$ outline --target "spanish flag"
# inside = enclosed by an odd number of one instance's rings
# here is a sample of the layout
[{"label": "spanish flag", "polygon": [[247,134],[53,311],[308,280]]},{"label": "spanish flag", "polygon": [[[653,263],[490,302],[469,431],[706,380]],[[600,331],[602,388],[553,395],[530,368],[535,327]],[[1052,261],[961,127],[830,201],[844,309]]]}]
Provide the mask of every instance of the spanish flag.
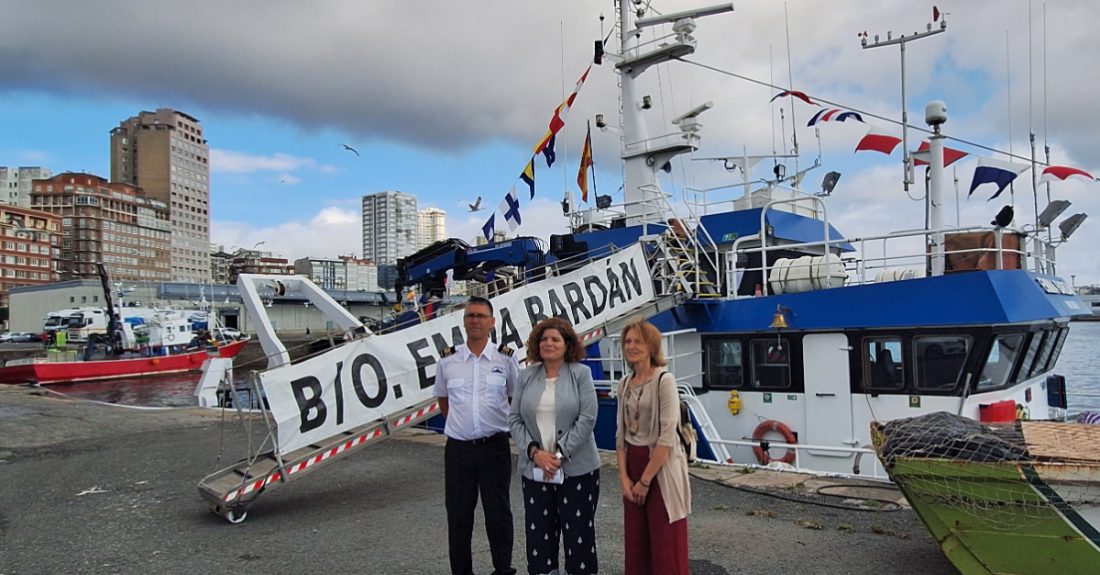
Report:
[{"label": "spanish flag", "polygon": [[588,199],[588,182],[587,171],[592,166],[591,135],[591,130],[589,125],[584,145],[582,151],[579,170],[577,177],[577,181],[581,194],[582,201],[587,203]]}]

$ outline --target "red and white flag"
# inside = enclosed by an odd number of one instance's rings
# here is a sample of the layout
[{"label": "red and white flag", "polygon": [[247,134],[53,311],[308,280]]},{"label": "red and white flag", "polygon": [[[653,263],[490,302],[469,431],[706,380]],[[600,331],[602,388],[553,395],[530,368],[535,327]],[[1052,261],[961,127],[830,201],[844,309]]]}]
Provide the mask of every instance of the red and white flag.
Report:
[{"label": "red and white flag", "polygon": [[[950,165],[956,161],[968,155],[968,153],[961,151],[949,148],[945,146],[943,149],[943,158],[945,167]],[[924,157],[914,154],[914,165],[928,165],[928,161],[920,158]],[[926,151],[930,149],[930,145],[926,140],[919,145],[918,153]]]},{"label": "red and white flag", "polygon": [[562,104],[558,106],[548,125],[548,131],[534,148],[534,153],[539,154],[546,148],[552,137],[558,133],[565,124],[566,117],[573,103],[584,84],[591,69],[591,64],[589,66],[576,84],[574,90]]},{"label": "red and white flag", "polygon": [[1056,181],[1064,181],[1068,178],[1073,177],[1083,178],[1089,181],[1095,181],[1095,178],[1088,173],[1082,170],[1070,167],[1062,166],[1050,166],[1043,170],[1040,179],[1039,177],[1038,184]]},{"label": "red and white flag", "polygon": [[893,150],[902,142],[901,138],[886,133],[872,123],[869,131],[857,145],[855,149],[856,152],[864,150],[876,151],[888,155],[892,154]]}]

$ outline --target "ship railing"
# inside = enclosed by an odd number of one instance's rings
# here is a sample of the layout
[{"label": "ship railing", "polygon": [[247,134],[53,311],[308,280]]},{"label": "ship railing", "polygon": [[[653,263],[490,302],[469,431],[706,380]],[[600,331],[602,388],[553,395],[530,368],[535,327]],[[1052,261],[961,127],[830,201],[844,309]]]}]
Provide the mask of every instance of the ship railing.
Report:
[{"label": "ship railing", "polygon": [[[994,232],[994,242],[993,247],[978,247],[944,252],[944,257],[951,255],[980,254],[995,253],[995,269],[1003,269],[1005,254],[1015,254],[1023,264],[1031,256],[1032,266],[1022,265],[1021,268],[1043,273],[1043,266],[1053,263],[1054,246],[1050,244],[1047,248],[1050,258],[1040,258],[1023,243],[1019,249],[1005,248],[1002,235],[1007,232],[1027,236],[1017,229],[983,226],[960,228],[944,228],[936,230],[908,230],[879,235],[808,242],[795,242],[748,247],[742,245],[752,242],[760,242],[759,235],[739,237],[727,254],[727,273],[734,274],[756,271],[762,272],[761,295],[767,295],[770,291],[769,268],[766,257],[767,251],[786,250],[817,250],[828,253],[831,247],[846,243],[856,247],[859,255],[854,259],[843,259],[848,277],[845,285],[859,285],[875,283],[875,279],[871,274],[890,269],[906,269],[906,265],[924,272],[931,254],[927,252],[927,239],[934,234],[947,234],[981,232]],[[748,254],[761,253],[761,267],[734,268],[738,254]],[[890,245],[905,240],[913,241],[919,237],[922,241],[910,251],[890,251]],[[736,295],[735,280],[730,283],[731,298],[738,299],[752,297],[752,295]],[[868,256],[869,250],[881,245],[881,256]],[[1034,242],[1047,243],[1040,238],[1033,238]]]},{"label": "ship railing", "polygon": [[[678,215],[670,201],[671,194],[665,193],[659,186],[650,184],[640,187],[643,197],[655,199],[659,217],[663,224],[660,239],[668,269],[656,271],[669,272],[669,276],[664,278],[666,289],[674,289],[676,284],[683,285],[696,295],[712,293],[720,296],[722,292],[722,284],[716,254],[706,250],[716,244],[691,207],[687,205],[689,216],[685,218]],[[677,234],[676,226],[672,225],[674,220],[679,221],[684,228]],[[648,228],[643,228],[644,235],[648,235]],[[648,225],[645,218],[642,225]],[[681,264],[688,263],[688,267]]]},{"label": "ship railing", "polygon": [[[801,190],[783,185],[773,181],[761,179],[752,181],[735,183],[709,188],[702,188],[684,187],[684,202],[705,215],[712,213],[723,213],[736,210],[738,201],[751,200],[752,194],[763,192],[771,193],[777,191],[790,195],[788,199],[803,200],[816,197]],[[709,194],[724,190],[733,189],[742,187],[746,188],[741,197],[710,201]],[[789,206],[791,213],[817,219],[820,214],[816,208],[803,206],[796,203]],[[749,191],[748,187],[753,185],[763,185],[766,187],[753,191]]]},{"label": "ship railing", "polygon": [[[787,449],[795,451],[795,461],[790,470],[802,473],[824,474],[824,472],[800,465],[803,451],[820,451],[838,453],[847,453],[855,455],[852,474],[831,472],[826,474],[856,477],[864,479],[871,479],[889,481],[889,477],[878,463],[876,452],[870,447],[850,447],[784,443],[762,439],[758,440],[753,439],[731,440],[717,438],[713,439],[707,439],[713,448],[715,444],[728,447],[758,447],[762,449]],[[870,461],[866,467],[870,472],[864,473],[865,469],[863,458],[869,455]],[[768,468],[770,467],[750,463],[750,467]],[[726,460],[716,463],[736,463]]]}]

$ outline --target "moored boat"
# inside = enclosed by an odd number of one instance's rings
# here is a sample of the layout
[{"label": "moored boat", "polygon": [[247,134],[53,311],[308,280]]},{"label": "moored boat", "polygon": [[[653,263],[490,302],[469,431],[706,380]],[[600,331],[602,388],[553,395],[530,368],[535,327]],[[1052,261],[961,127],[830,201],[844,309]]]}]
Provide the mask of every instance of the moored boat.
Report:
[{"label": "moored boat", "polygon": [[963,575],[1038,575],[1042,574],[1083,575],[1100,571],[1100,426],[1065,422],[1033,421],[985,424],[945,413],[872,424],[875,447],[884,467],[942,550]]},{"label": "moored boat", "polygon": [[248,341],[241,340],[207,348],[194,348],[162,355],[143,355],[137,354],[90,360],[52,361],[48,358],[34,358],[8,361],[0,370],[0,384],[36,383],[42,385],[118,378],[199,370],[208,357],[234,358]]}]

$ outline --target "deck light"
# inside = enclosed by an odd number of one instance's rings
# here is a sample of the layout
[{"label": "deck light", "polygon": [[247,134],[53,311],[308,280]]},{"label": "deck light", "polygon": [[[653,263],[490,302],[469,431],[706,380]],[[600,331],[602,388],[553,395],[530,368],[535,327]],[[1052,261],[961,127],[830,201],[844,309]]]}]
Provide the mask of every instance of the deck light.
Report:
[{"label": "deck light", "polygon": [[1070,207],[1071,202],[1064,200],[1053,200],[1048,205],[1040,214],[1038,220],[1041,228],[1049,227],[1057,217]]},{"label": "deck light", "polygon": [[1087,217],[1087,214],[1082,213],[1071,216],[1059,224],[1059,228],[1062,234],[1062,240],[1065,241],[1074,233]]}]

